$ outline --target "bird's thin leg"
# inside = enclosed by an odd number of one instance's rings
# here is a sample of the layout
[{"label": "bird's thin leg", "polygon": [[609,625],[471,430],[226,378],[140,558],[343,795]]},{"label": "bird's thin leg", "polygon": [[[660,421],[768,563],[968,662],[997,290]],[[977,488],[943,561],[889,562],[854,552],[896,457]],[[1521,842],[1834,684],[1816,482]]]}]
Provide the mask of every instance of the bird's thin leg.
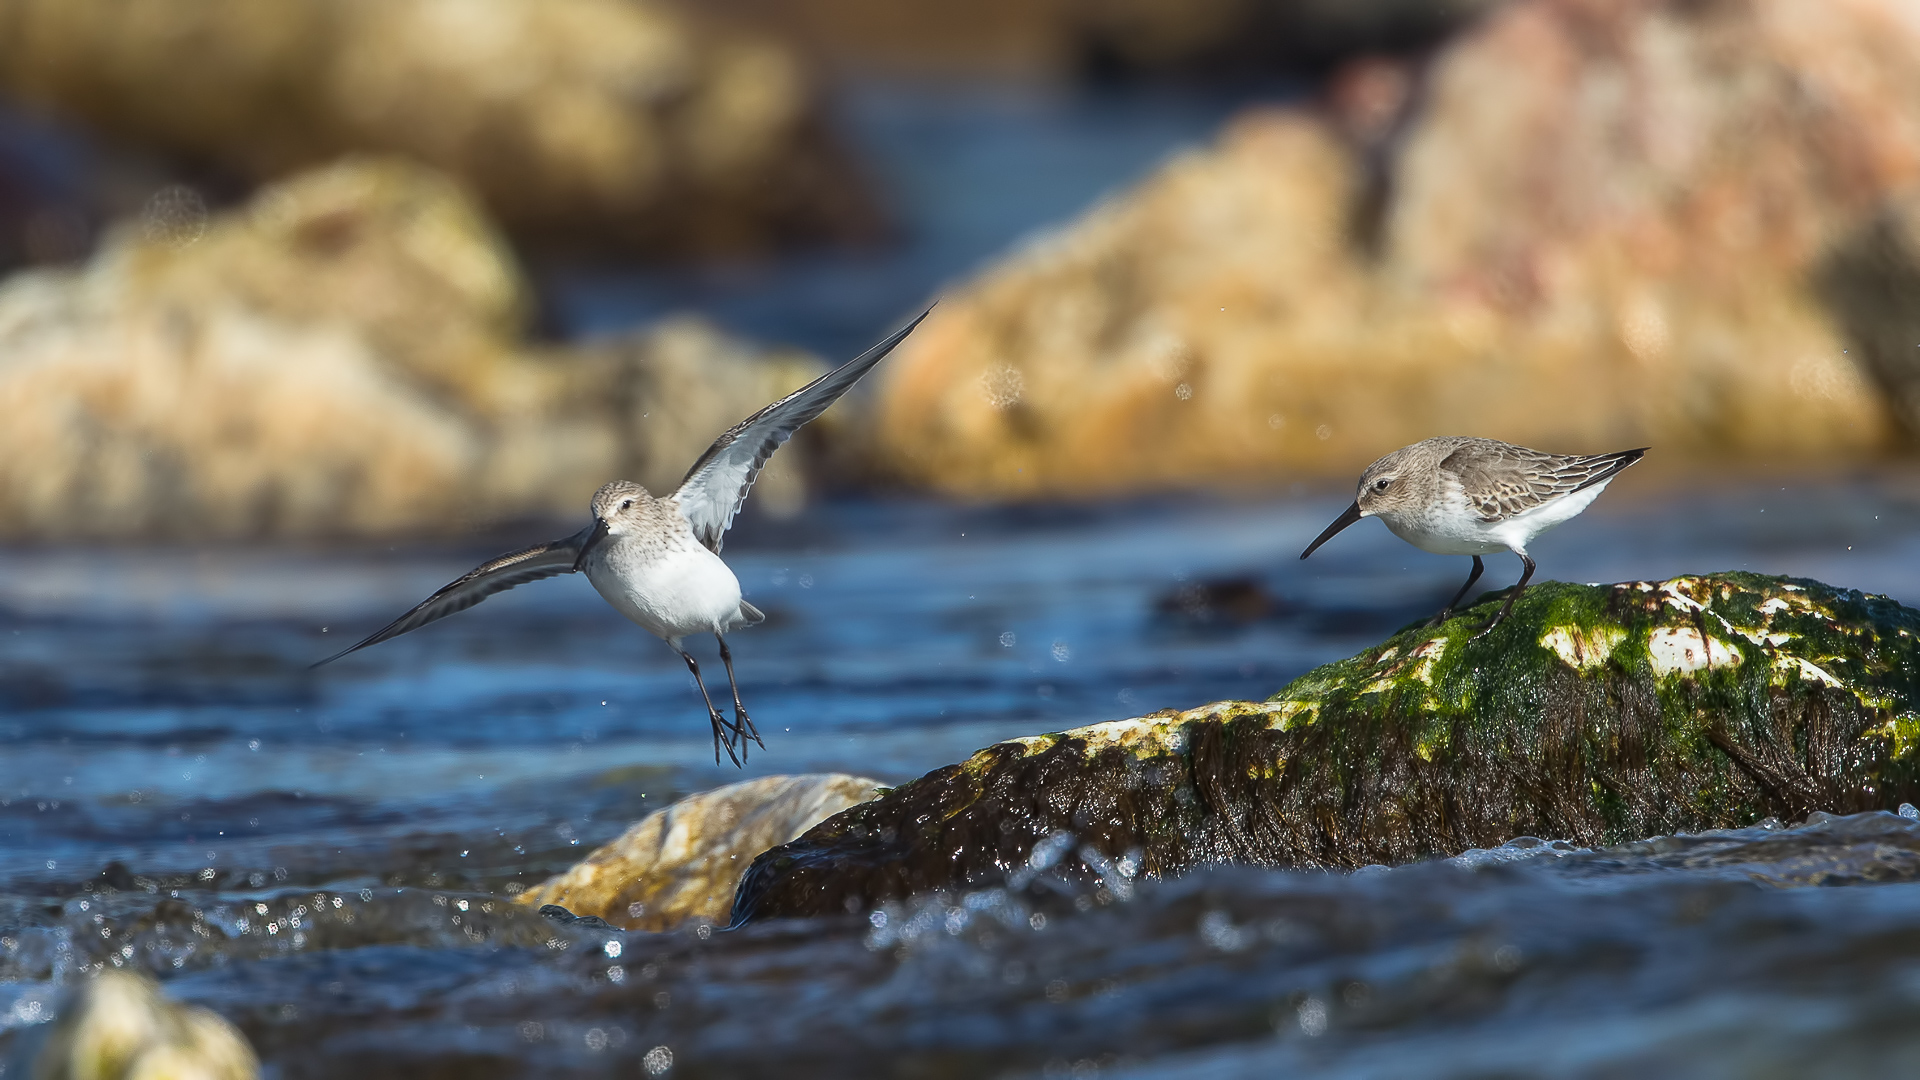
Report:
[{"label": "bird's thin leg", "polygon": [[1445,623],[1451,616],[1455,608],[1484,572],[1484,563],[1480,556],[1476,555],[1473,558],[1473,568],[1466,582],[1444,608],[1425,625],[1429,627],[1436,627]]},{"label": "bird's thin leg", "polygon": [[1516,552],[1523,563],[1523,573],[1494,618],[1480,629],[1475,638],[1482,637],[1507,617],[1518,598],[1526,587],[1536,567],[1534,562],[1525,552]]},{"label": "bird's thin leg", "polygon": [[715,636],[719,643],[719,651],[728,675],[736,712],[735,731],[743,735],[741,750],[743,759],[746,753],[745,739],[750,739],[764,750],[765,746],[743,705],[731,661],[730,650],[723,636],[716,632]]},{"label": "bird's thin leg", "polygon": [[[716,765],[718,765],[720,752],[723,742],[723,732],[732,730],[721,713],[715,708],[705,687],[697,662],[691,654],[683,649],[679,651],[694,677],[709,711],[713,732]],[[733,747],[733,740],[730,736],[724,739],[725,749],[730,760],[738,767],[742,764]]]}]

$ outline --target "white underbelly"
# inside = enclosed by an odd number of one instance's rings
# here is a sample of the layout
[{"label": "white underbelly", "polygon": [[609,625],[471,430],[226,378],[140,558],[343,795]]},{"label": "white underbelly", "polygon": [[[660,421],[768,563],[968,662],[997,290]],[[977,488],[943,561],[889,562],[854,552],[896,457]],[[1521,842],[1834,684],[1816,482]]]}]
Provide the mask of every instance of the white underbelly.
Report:
[{"label": "white underbelly", "polygon": [[604,559],[590,559],[585,571],[597,591],[618,611],[653,634],[671,640],[698,633],[723,632],[740,624],[741,590],[736,576],[718,556],[704,547],[682,547],[654,553],[650,558],[625,560],[616,551]]},{"label": "white underbelly", "polygon": [[1509,550],[1509,545],[1476,520],[1471,523],[1461,523],[1452,527],[1442,526],[1436,527],[1431,523],[1387,520],[1383,515],[1383,520],[1394,534],[1421,549],[1432,553],[1448,555],[1483,555]]}]

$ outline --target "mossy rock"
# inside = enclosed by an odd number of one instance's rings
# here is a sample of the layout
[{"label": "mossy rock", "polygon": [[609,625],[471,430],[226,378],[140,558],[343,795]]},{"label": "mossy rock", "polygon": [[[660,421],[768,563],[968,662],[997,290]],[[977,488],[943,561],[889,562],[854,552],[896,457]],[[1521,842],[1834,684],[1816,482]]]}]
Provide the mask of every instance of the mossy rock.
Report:
[{"label": "mossy rock", "polygon": [[1504,624],[1474,641],[1498,595],[1438,628],[1410,627],[1356,656],[1309,671],[1265,702],[1232,701],[1001,743],[837,815],[754,861],[735,896],[734,920],[844,912],[913,893],[990,884],[1025,863],[1038,839],[1067,829],[1109,858],[1130,852],[1146,874],[1168,875],[1217,861],[1338,869],[1448,855],[1529,834],[1598,845],[1669,833],[1748,825],[1770,816],[1794,821],[1816,810],[1847,814],[1920,800],[1920,614],[1889,599],[1805,580],[1730,573],[1601,586],[1549,582],[1528,589]]}]

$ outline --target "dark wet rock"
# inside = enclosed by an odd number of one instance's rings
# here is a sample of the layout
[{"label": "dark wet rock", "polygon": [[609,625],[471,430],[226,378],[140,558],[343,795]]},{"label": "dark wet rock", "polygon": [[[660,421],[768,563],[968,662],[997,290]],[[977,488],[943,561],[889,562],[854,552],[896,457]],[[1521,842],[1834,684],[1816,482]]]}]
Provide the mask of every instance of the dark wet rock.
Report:
[{"label": "dark wet rock", "polygon": [[596,929],[613,930],[617,929],[598,916],[588,916],[577,915],[556,904],[544,904],[538,910],[538,914],[543,917],[560,923],[586,929]]},{"label": "dark wet rock", "polygon": [[1184,582],[1154,599],[1153,608],[1156,618],[1164,623],[1189,628],[1206,628],[1247,625],[1277,613],[1282,605],[1257,577],[1246,576]]},{"label": "dark wet rock", "polygon": [[1271,78],[1276,72],[1318,68],[1350,55],[1423,48],[1498,5],[1500,0],[1050,0],[998,0],[960,5],[879,0],[709,0],[705,7],[760,26],[801,43],[837,67],[856,70],[1003,76],[1012,72],[1042,78],[1176,77],[1199,80]]},{"label": "dark wet rock", "polygon": [[1143,874],[1169,876],[1210,862],[1349,869],[1492,847],[1518,835],[1555,837],[1590,846],[1830,812],[1856,813],[1920,799],[1920,614],[1889,599],[1803,580],[1732,573],[1602,586],[1549,583],[1531,588],[1505,623],[1477,642],[1472,627],[1490,615],[1496,594],[1439,629],[1410,628],[1352,658],[1309,671],[1266,702],[1230,701],[1001,743],[829,819],[794,842],[762,854],[741,881],[733,920],[835,913],[917,893],[994,883],[1034,862],[1038,842],[1072,837],[1086,879],[1105,879],[1102,861],[1126,859]]}]

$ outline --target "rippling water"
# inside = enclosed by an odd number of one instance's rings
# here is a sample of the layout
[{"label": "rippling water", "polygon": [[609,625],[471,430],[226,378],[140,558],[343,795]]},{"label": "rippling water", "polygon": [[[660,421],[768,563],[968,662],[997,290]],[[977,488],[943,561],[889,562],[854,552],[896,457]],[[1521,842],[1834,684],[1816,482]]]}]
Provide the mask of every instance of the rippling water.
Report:
[{"label": "rippling water", "polygon": [[[1742,1074],[1780,1054],[1797,1076],[1920,1055],[1906,1020],[1920,985],[1919,832],[1892,814],[1572,854],[1537,845],[1456,862],[1339,877],[1223,869],[1078,899],[1035,886],[886,912],[885,926],[856,921],[647,936],[563,927],[505,903],[511,885],[539,881],[669,798],[738,777],[715,766],[698,698],[680,661],[570,577],[533,585],[318,672],[305,666],[493,552],[492,543],[465,550],[14,550],[0,553],[0,1062],[43,1031],[62,987],[103,964],[135,964],[239,1021],[277,1076],[414,1075],[430,1059],[452,1075],[633,1075],[657,1046],[673,1056],[672,1075],[1260,1074],[1307,1066],[1333,1075]],[[836,502],[792,522],[748,521],[727,554],[769,622],[733,638],[745,697],[768,741],[746,773],[846,770],[902,781],[999,738],[1275,690],[1309,666],[1347,654],[1439,606],[1466,561],[1424,555],[1366,522],[1303,563],[1295,556],[1342,503],[1305,496],[1257,505],[1181,500],[1039,510],[970,510],[917,502]],[[1704,497],[1633,500],[1630,485],[1537,547],[1543,576],[1597,582],[1731,568],[1794,573],[1920,602],[1920,502],[1904,477],[1839,483],[1726,485]],[[1503,586],[1517,567],[1497,558],[1488,575]]]}]

